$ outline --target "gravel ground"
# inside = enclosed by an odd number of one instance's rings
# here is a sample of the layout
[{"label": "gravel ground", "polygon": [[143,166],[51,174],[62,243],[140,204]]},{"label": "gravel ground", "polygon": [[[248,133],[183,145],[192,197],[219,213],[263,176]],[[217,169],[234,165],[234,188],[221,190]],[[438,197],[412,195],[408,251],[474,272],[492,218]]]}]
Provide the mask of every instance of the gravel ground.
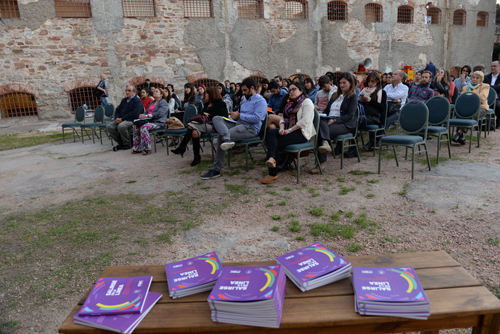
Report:
[{"label": "gravel ground", "polygon": [[[499,294],[500,275],[498,239],[500,235],[499,175],[493,168],[487,177],[480,178],[485,168],[498,166],[500,159],[497,143],[500,131],[492,134],[469,154],[468,147],[452,146],[453,160],[444,161],[430,173],[418,157],[415,179],[411,180],[411,163],[400,156],[400,166],[396,167],[394,160],[382,159],[382,174],[377,174],[377,159],[363,152],[360,163],[355,159],[346,159],[341,171],[339,159],[329,158],[325,175],[312,176],[304,172],[313,167],[311,159],[307,159],[298,185],[292,172],[281,173],[278,182],[271,187],[262,186],[257,180],[266,172],[260,161],[247,173],[241,168],[224,168],[222,178],[200,182],[199,177],[203,171],[185,173],[192,158],[191,152],[184,157],[166,155],[164,147],[149,157],[133,156],[128,152],[110,152],[110,146],[74,143],[47,145],[4,152],[0,164],[1,211],[4,217],[16,213],[33,211],[98,194],[118,195],[127,193],[161,195],[172,191],[172,198],[192,198],[209,203],[214,210],[200,214],[194,228],[177,234],[170,245],[151,245],[138,257],[116,256],[110,265],[138,265],[161,264],[215,250],[223,261],[268,260],[291,250],[319,241],[344,256],[442,250],[446,251],[484,285]],[[75,279],[70,293],[50,299],[43,305],[38,305],[35,298],[24,293],[21,285],[13,288],[19,296],[19,305],[1,311],[0,322],[13,325],[0,328],[0,332],[31,333],[54,333],[83,294],[92,285],[92,281]],[[37,194],[35,200],[22,191],[31,185],[16,186],[27,172]],[[65,169],[82,171],[82,176],[75,175],[72,182],[54,182]],[[46,268],[47,264],[34,264],[34,278]],[[16,159],[37,160],[36,165],[15,164]],[[330,223],[335,225],[333,235],[322,227]],[[431,156],[435,156],[435,139],[429,142]],[[444,195],[439,186],[444,182],[450,185]],[[14,292],[0,292],[0,302]],[[466,170],[458,176],[451,173],[460,167]],[[448,333],[465,333],[466,329],[456,329]],[[145,232],[144,238],[153,238],[153,232]],[[264,155],[256,154],[256,161],[262,160]],[[203,159],[209,163],[209,154]],[[236,161],[233,166],[245,163]]]}]

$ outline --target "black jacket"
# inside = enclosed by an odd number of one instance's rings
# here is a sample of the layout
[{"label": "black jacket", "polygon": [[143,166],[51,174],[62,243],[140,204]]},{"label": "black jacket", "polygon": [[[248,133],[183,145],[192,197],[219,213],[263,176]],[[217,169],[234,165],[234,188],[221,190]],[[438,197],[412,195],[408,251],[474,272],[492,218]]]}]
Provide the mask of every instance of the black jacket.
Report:
[{"label": "black jacket", "polygon": [[138,118],[141,113],[143,113],[144,108],[142,102],[139,97],[135,95],[130,102],[127,102],[127,98],[122,99],[121,103],[117,108],[115,112],[115,119],[120,118],[124,121],[131,121]]},{"label": "black jacket", "polygon": [[[340,124],[344,124],[350,130],[356,129],[357,117],[358,95],[354,92],[349,98],[344,98],[341,105],[340,110],[340,117],[336,122]],[[334,94],[330,100],[326,108],[325,109],[324,113],[328,113],[334,100],[333,99]]]},{"label": "black jacket", "polygon": [[228,112],[226,103],[222,100],[220,100],[210,107],[207,105],[204,106],[203,113],[207,113],[210,115],[209,118],[211,120],[216,116],[226,117],[228,116]]},{"label": "black jacket", "polygon": [[485,75],[483,83],[485,83],[489,85],[496,91],[498,97],[499,96],[500,98],[500,75],[498,76],[494,85],[491,85],[492,76],[491,72],[490,74]]}]

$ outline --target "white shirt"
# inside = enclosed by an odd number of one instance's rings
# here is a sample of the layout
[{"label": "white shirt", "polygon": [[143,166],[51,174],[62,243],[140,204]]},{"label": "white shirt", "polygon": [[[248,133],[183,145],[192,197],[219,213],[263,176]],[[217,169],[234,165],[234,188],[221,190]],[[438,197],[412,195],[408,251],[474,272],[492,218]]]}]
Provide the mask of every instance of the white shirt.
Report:
[{"label": "white shirt", "polygon": [[341,105],[343,101],[344,97],[344,95],[339,95],[335,101],[331,104],[330,110],[328,116],[333,117],[340,117],[340,111]]},{"label": "white shirt", "polygon": [[385,86],[384,89],[386,91],[387,97],[387,102],[390,102],[394,100],[400,99],[401,101],[401,108],[406,104],[408,93],[408,87],[402,83],[397,84],[395,87],[391,84]]},{"label": "white shirt", "polygon": [[495,83],[500,73],[496,75],[493,75],[493,73],[491,73],[492,75],[492,79],[490,85],[495,85]]}]

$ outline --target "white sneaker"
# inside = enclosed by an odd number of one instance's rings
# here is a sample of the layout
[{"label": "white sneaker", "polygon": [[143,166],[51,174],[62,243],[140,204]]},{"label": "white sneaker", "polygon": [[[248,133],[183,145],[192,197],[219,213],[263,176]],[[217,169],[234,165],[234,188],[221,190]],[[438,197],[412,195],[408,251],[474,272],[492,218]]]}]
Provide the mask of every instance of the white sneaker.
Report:
[{"label": "white sneaker", "polygon": [[235,142],[228,139],[225,139],[221,145],[221,149],[225,151],[226,151],[232,148],[235,144]]},{"label": "white sneaker", "polygon": [[331,146],[329,144],[326,140],[324,140],[321,147],[320,145],[318,149],[319,153],[328,153],[332,152]]}]

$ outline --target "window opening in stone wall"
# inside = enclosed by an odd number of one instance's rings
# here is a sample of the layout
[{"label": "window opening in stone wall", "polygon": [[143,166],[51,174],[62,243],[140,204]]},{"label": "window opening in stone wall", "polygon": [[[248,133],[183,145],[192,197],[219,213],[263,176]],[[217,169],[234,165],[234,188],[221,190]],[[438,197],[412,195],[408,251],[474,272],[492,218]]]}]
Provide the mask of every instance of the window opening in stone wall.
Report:
[{"label": "window opening in stone wall", "polygon": [[[149,86],[157,88],[165,89],[165,86],[163,84],[154,82],[151,82],[151,85]],[[144,83],[138,84],[136,87],[138,93],[145,87],[147,87],[147,85],[145,81]]]},{"label": "window opening in stone wall", "polygon": [[338,86],[339,79],[341,77],[342,73],[343,72],[335,72],[333,73],[334,79],[334,80]]},{"label": "window opening in stone wall", "polygon": [[205,79],[199,79],[192,83],[196,86],[202,85],[206,88],[210,87],[214,87],[218,85],[219,81],[213,79],[209,79],[203,78]]},{"label": "window opening in stone wall", "polygon": [[17,0],[0,0],[0,18],[20,18],[20,14]]},{"label": "window opening in stone wall", "polygon": [[18,92],[13,92],[15,93],[10,93],[0,96],[0,109],[2,118],[29,117],[34,116],[38,116],[38,111],[35,96],[31,94]]},{"label": "window opening in stone wall", "polygon": [[299,73],[295,74],[289,77],[288,79],[292,81],[297,77],[300,76],[302,76],[303,79],[308,78],[310,78],[310,76],[306,74],[302,73]]},{"label": "window opening in stone wall", "polygon": [[55,8],[56,12],[56,16],[62,18],[91,18],[91,5],[90,0],[54,0]]},{"label": "window opening in stone wall", "polygon": [[466,25],[466,12],[463,10],[459,9],[454,11],[453,20],[453,25],[457,25],[464,26]]},{"label": "window opening in stone wall", "polygon": [[328,20],[333,21],[347,21],[348,19],[347,9],[347,5],[345,2],[341,1],[329,1],[327,7],[327,12]]},{"label": "window opening in stone wall", "polygon": [[435,25],[440,25],[441,23],[441,11],[440,9],[435,7],[430,7],[432,8],[427,9],[427,16],[430,17],[430,24]]},{"label": "window opening in stone wall", "polygon": [[486,12],[479,12],[477,15],[477,26],[486,27],[488,26],[488,22],[489,14]]},{"label": "window opening in stone wall", "polygon": [[299,19],[304,20],[308,19],[308,5],[307,1],[301,0],[287,0],[286,2],[285,0],[285,5],[286,19]]},{"label": "window opening in stone wall", "polygon": [[152,17],[156,16],[156,7],[155,0],[122,0],[123,13],[124,17],[128,18],[143,17]]},{"label": "window opening in stone wall", "polygon": [[413,22],[413,8],[410,6],[404,5],[398,7],[397,18],[397,23],[410,24],[414,23]]},{"label": "window opening in stone wall", "polygon": [[371,3],[366,5],[365,6],[365,20],[368,22],[383,22],[383,8],[380,4]]},{"label": "window opening in stone wall", "polygon": [[90,87],[80,87],[72,90],[68,93],[71,112],[75,112],[77,108],[83,106],[86,112],[94,112],[95,108],[101,105],[101,99],[95,96],[94,93],[95,87]]},{"label": "window opening in stone wall", "polygon": [[214,16],[213,4],[212,0],[184,0],[184,18],[213,18]]},{"label": "window opening in stone wall", "polygon": [[238,0],[238,18],[249,19],[262,19],[264,18],[263,11],[263,1],[261,0]]}]

